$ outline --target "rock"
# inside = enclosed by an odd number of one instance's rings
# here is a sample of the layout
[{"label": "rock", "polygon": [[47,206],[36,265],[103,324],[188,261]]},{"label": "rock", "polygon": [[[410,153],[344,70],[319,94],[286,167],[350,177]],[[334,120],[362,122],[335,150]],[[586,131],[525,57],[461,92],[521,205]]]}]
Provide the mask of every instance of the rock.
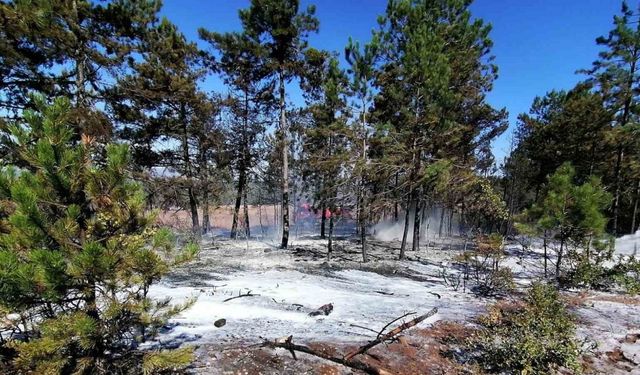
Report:
[{"label": "rock", "polygon": [[640,365],[640,344],[633,344],[625,343],[621,345],[620,349],[625,358],[637,365]]},{"label": "rock", "polygon": [[223,327],[226,323],[226,319],[222,318],[224,319],[219,319],[214,322],[214,326],[218,328]]},{"label": "rock", "polygon": [[317,310],[310,313],[309,312],[309,316],[329,315],[333,310],[333,305],[334,304],[331,303],[320,306]]},{"label": "rock", "polygon": [[625,336],[624,342],[627,343],[635,343],[639,341],[640,339],[640,333],[630,333]]}]

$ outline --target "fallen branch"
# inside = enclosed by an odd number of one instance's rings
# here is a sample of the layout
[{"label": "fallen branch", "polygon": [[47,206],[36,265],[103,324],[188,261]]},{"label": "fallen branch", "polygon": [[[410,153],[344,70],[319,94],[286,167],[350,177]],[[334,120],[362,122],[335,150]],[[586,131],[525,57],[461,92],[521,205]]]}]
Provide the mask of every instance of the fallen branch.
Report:
[{"label": "fallen branch", "polygon": [[324,351],[313,349],[303,345],[293,344],[291,335],[284,340],[267,341],[262,345],[266,347],[277,348],[282,348],[288,350],[296,361],[297,359],[295,352],[301,352],[325,359],[342,365],[348,367],[366,372],[367,374],[378,375],[392,375],[392,373],[384,369],[356,359],[347,359],[329,354]]},{"label": "fallen branch", "polygon": [[[393,375],[391,371],[360,360],[354,357],[360,354],[364,354],[368,350],[381,343],[393,339],[402,332],[416,325],[437,313],[437,308],[433,308],[431,311],[399,326],[352,352],[342,357],[333,355],[324,350],[320,349],[316,350],[307,346],[294,344],[292,335],[286,338],[273,341],[266,341],[261,345],[264,347],[288,349],[294,359],[297,360],[295,352],[301,352],[325,359],[344,366],[363,371],[368,374],[377,375]],[[393,323],[413,313],[409,313],[395,319],[384,327],[381,332]],[[377,332],[368,328],[351,324],[353,326],[370,330],[377,333]],[[368,355],[373,358],[379,360],[379,357],[375,355]]]},{"label": "fallen branch", "polygon": [[427,292],[435,296],[439,299],[441,299],[441,295],[437,293],[433,292],[429,292],[431,291]]},{"label": "fallen branch", "polygon": [[248,293],[238,295],[238,296],[231,297],[224,300],[223,299],[223,303],[235,299],[244,297],[248,297],[261,296],[258,294],[252,294],[251,291],[246,292]]},{"label": "fallen branch", "polygon": [[362,326],[355,324],[350,324],[351,327],[353,327],[367,330],[377,334],[378,332],[370,328]]},{"label": "fallen branch", "polygon": [[344,359],[348,361],[352,359],[354,356],[365,353],[368,350],[381,343],[393,338],[405,330],[410,328],[416,325],[430,317],[436,314],[438,310],[437,308],[433,308],[432,310],[425,314],[417,317],[397,327],[385,334],[373,340],[367,344],[362,346],[356,350],[346,355]]},{"label": "fallen branch", "polygon": [[377,334],[376,338],[378,338],[379,339],[383,333],[389,326],[398,321],[410,315],[414,315],[417,313],[415,312],[409,312],[393,320],[384,326]]},{"label": "fallen branch", "polygon": [[375,293],[376,293],[384,295],[387,295],[391,296],[395,294],[391,292],[381,291],[375,291]]}]

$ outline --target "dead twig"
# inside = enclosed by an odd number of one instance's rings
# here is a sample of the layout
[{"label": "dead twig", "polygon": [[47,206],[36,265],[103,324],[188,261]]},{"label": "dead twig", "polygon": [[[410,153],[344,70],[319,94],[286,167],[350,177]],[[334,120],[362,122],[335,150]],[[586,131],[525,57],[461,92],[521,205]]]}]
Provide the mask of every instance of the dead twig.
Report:
[{"label": "dead twig", "polygon": [[248,293],[238,295],[238,296],[231,297],[224,300],[223,299],[223,303],[235,299],[245,297],[249,297],[260,296],[260,294],[252,294],[251,291],[246,292]]},{"label": "dead twig", "polygon": [[375,291],[375,293],[382,294],[382,295],[386,295],[393,296],[394,294],[393,292],[377,291]]},{"label": "dead twig", "polygon": [[383,332],[392,324],[410,315],[414,315],[417,313],[415,312],[409,312],[393,320],[384,326],[377,334],[377,338],[379,339]]},{"label": "dead twig", "polygon": [[381,343],[393,338],[405,330],[410,328],[416,325],[430,317],[436,314],[438,310],[437,308],[433,308],[432,310],[425,314],[415,318],[410,321],[406,322],[372,341],[367,344],[362,346],[356,350],[348,354],[344,358],[346,361],[351,360],[354,356],[365,353],[368,350]]},{"label": "dead twig", "polygon": [[351,327],[353,327],[367,330],[377,334],[378,333],[377,331],[367,327],[362,326],[355,324],[350,324]]}]

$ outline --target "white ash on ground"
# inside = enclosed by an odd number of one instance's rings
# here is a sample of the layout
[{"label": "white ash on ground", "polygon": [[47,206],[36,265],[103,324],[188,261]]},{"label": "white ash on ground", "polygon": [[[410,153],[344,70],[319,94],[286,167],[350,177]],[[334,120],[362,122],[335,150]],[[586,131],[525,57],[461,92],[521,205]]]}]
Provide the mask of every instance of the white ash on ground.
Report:
[{"label": "white ash on ground", "polygon": [[[342,345],[367,342],[390,321],[408,312],[423,313],[437,306],[440,312],[420,325],[426,327],[439,320],[470,322],[495,299],[478,296],[468,289],[454,288],[443,281],[443,270],[451,275],[461,272],[453,263],[452,258],[464,249],[464,242],[448,239],[422,247],[419,251],[407,253],[408,260],[398,261],[400,243],[371,240],[369,248],[370,261],[363,264],[358,241],[350,238],[336,239],[332,261],[326,261],[326,240],[313,237],[294,238],[288,250],[278,249],[275,243],[252,240],[230,240],[215,237],[206,239],[198,261],[174,273],[151,289],[153,297],[171,297],[175,303],[197,297],[194,305],[174,319],[153,345],[168,347],[192,344],[220,348],[256,344],[265,340],[293,335],[297,342],[327,342]],[[579,318],[578,336],[588,345],[594,344],[594,367],[609,369],[606,353],[619,348],[634,350],[635,343],[622,345],[621,340],[640,329],[639,305],[623,300],[597,299],[605,293],[591,293],[573,308]],[[513,244],[506,247],[508,255],[504,262],[514,273],[518,285],[522,288],[543,275],[540,253],[524,251],[520,245]],[[334,309],[327,315],[310,313],[330,303]],[[219,327],[214,324],[224,318],[226,323]]]}]

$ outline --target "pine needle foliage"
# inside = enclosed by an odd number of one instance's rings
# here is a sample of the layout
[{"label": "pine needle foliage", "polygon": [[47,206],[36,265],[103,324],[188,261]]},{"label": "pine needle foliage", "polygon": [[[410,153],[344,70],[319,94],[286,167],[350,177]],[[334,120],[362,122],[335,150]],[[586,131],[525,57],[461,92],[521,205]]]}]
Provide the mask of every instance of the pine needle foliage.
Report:
[{"label": "pine needle foliage", "polygon": [[480,333],[470,340],[472,347],[480,353],[478,360],[489,373],[545,374],[554,373],[561,369],[569,370],[573,373],[579,373],[580,369],[578,361],[580,354],[579,346],[574,337],[575,327],[574,319],[567,309],[557,290],[551,284],[533,283],[523,300],[513,304],[497,304],[490,307],[488,312],[479,318]]},{"label": "pine needle foliage", "polygon": [[[127,146],[122,144],[99,145],[89,136],[76,133],[69,121],[71,105],[67,99],[59,98],[49,105],[41,98],[34,98],[35,111],[26,111],[23,122],[9,124],[1,130],[10,150],[12,163],[3,165],[0,170],[0,199],[4,208],[0,238],[0,309],[6,330],[12,333],[1,341],[16,354],[12,364],[20,371],[46,374],[71,373],[111,373],[128,354],[134,353],[138,343],[151,337],[167,320],[190,304],[174,306],[168,300],[156,301],[148,297],[149,288],[174,266],[187,262],[197,254],[197,245],[186,245],[179,251],[175,250],[176,239],[169,231],[154,229],[155,216],[148,213],[142,187],[131,179],[128,172],[130,156]],[[174,356],[166,354],[162,359],[163,367],[182,365],[186,362],[186,354]]]}]

